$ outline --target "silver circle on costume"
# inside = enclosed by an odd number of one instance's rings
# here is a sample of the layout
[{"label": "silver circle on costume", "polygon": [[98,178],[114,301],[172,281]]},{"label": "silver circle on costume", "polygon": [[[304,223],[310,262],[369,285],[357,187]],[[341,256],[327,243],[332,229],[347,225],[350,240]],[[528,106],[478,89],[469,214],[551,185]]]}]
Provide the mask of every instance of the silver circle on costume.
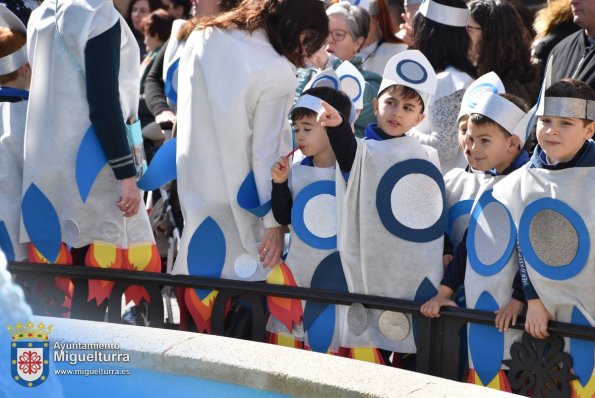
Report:
[{"label": "silver circle on costume", "polygon": [[425,229],[431,227],[439,220],[443,210],[442,195],[441,190],[436,181],[424,174],[412,173],[401,178],[394,186],[391,193],[391,206],[393,214],[396,220],[405,226],[414,229]]},{"label": "silver circle on costume", "polygon": [[71,245],[79,241],[80,234],[80,230],[76,221],[69,219],[64,222],[62,229],[62,239],[66,244]]},{"label": "silver circle on costume", "polygon": [[500,202],[490,202],[483,209],[478,219],[477,226],[475,233],[475,249],[478,258],[481,263],[488,265],[493,265],[502,257],[507,248],[510,238],[510,229],[511,231],[510,220],[506,209]]},{"label": "silver circle on costume", "polygon": [[569,264],[577,255],[579,239],[576,230],[569,220],[558,212],[546,209],[540,211],[532,218],[529,229],[529,238],[534,251],[538,258],[544,263],[551,266],[563,266]]},{"label": "silver circle on costume", "polygon": [[331,238],[337,234],[336,200],[335,196],[328,194],[320,194],[309,200],[304,208],[303,216],[305,225],[310,232],[316,236],[322,238]]},{"label": "silver circle on costume", "polygon": [[152,239],[147,236],[147,232],[149,232],[149,223],[147,223],[145,219],[141,218],[137,212],[137,215],[127,219],[126,225],[126,229],[131,242],[132,243],[143,243],[150,242]]},{"label": "silver circle on costume", "polygon": [[360,303],[353,303],[349,308],[347,314],[347,322],[349,331],[355,336],[359,336],[363,334],[367,328],[368,320],[367,311],[365,307]]},{"label": "silver circle on costume", "polygon": [[389,311],[385,311],[379,316],[378,326],[381,333],[388,339],[392,341],[402,341],[409,335],[410,329],[410,324],[409,320],[405,314],[399,312]]},{"label": "silver circle on costume", "polygon": [[115,222],[109,221],[103,221],[99,227],[99,231],[103,239],[107,242],[114,242],[120,238],[122,232],[119,227]]},{"label": "silver circle on costume", "polygon": [[258,266],[257,261],[250,255],[245,253],[237,257],[234,263],[234,271],[237,276],[243,279],[247,279],[255,274]]}]

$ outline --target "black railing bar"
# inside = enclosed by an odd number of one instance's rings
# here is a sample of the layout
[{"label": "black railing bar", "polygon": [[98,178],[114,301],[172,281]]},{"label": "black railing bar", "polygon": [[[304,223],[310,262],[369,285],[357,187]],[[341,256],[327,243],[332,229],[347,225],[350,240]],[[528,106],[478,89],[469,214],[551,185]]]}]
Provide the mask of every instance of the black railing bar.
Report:
[{"label": "black railing bar", "polygon": [[[65,265],[54,265],[48,266],[44,264],[20,262],[8,262],[8,271],[15,273],[41,273],[76,278],[109,280],[133,282],[140,285],[144,282],[153,284],[174,285],[205,289],[225,290],[235,290],[238,295],[251,294],[317,301],[349,306],[353,303],[360,303],[367,307],[375,309],[419,314],[421,303],[407,300],[354,293],[342,293],[336,291],[278,285],[214,278],[124,270]],[[469,322],[494,325],[495,316],[492,312],[475,310],[457,307],[444,307],[441,312],[447,317]],[[595,341],[595,327],[590,327],[550,321],[548,328],[549,332],[571,337]],[[519,317],[516,326],[510,328],[524,330],[524,317]]]}]

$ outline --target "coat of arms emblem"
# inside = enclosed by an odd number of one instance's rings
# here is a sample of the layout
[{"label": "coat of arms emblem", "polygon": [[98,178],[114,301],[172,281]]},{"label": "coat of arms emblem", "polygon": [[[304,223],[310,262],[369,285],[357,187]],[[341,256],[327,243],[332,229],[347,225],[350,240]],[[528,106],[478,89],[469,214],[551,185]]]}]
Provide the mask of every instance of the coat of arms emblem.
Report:
[{"label": "coat of arms emblem", "polygon": [[25,325],[18,323],[13,327],[9,324],[8,329],[12,336],[11,343],[11,372],[13,380],[25,387],[36,387],[45,381],[49,374],[49,335],[53,325],[45,326],[42,322],[35,326],[31,321]]}]

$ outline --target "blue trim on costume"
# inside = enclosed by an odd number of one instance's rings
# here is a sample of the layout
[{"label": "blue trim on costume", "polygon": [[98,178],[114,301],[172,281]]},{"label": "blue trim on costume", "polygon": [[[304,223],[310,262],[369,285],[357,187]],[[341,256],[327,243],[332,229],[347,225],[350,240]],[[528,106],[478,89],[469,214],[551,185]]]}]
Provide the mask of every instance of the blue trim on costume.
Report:
[{"label": "blue trim on costume", "polygon": [[[431,162],[420,159],[410,159],[398,163],[389,168],[379,182],[376,194],[376,207],[381,221],[384,227],[392,234],[404,240],[414,242],[430,242],[444,235],[448,222],[445,199],[445,187],[443,178],[441,173]],[[414,173],[421,174],[431,178],[439,186],[442,197],[442,212],[439,218],[432,226],[422,229],[417,229],[408,227],[398,221],[395,217],[392,208],[391,195],[393,189],[400,179],[406,176]]]},{"label": "blue trim on costume", "polygon": [[[500,333],[493,325],[487,325],[470,323],[468,337],[470,355],[472,359],[474,368],[483,385],[487,385],[498,373],[501,368],[502,361],[504,354],[504,333]],[[493,312],[499,309],[499,305],[495,300],[488,292],[484,291],[479,297],[475,305],[474,309],[479,310]]]},{"label": "blue trim on costume", "polygon": [[146,191],[154,190],[167,183],[177,178],[176,159],[176,145],[177,139],[173,138],[162,145],[155,154],[146,171],[137,183],[138,187]]},{"label": "blue trim on costume", "polygon": [[272,204],[271,199],[261,205],[255,181],[254,173],[251,171],[242,183],[238,191],[237,198],[238,205],[243,209],[258,217],[263,217],[271,210]]},{"label": "blue trim on costume", "polygon": [[[187,250],[187,267],[189,275],[216,278],[220,278],[225,263],[226,251],[226,243],[224,233],[216,221],[212,217],[207,217],[197,228],[192,235]],[[212,291],[207,289],[194,289],[201,301]]]},{"label": "blue trim on costume", "polygon": [[18,89],[10,87],[0,87],[0,98],[8,98],[22,101],[24,100],[28,100],[29,96],[29,91],[25,90]]},{"label": "blue trim on costume", "polygon": [[473,101],[473,99],[477,92],[481,90],[482,93],[486,91],[482,88],[488,87],[494,94],[498,94],[498,87],[491,83],[488,82],[477,85],[472,91],[469,95],[467,99],[466,104],[469,108],[474,109],[477,104],[477,101]]},{"label": "blue trim on costume", "polygon": [[167,100],[168,98],[172,104],[177,104],[177,92],[174,83],[174,79],[175,75],[179,68],[179,63],[180,59],[178,58],[170,65],[168,69],[166,74],[166,78],[164,84],[164,93],[166,94]]},{"label": "blue trim on costume", "polygon": [[318,87],[317,83],[324,80],[328,80],[332,83],[335,90],[339,90],[340,84],[334,77],[328,75],[324,75],[317,78],[315,78],[311,86],[312,87]]},{"label": "blue trim on costume", "polygon": [[[474,271],[481,275],[486,277],[494,275],[501,271],[507,263],[511,255],[515,245],[517,235],[511,214],[502,203],[495,199],[492,195],[493,190],[486,190],[478,200],[472,211],[468,229],[467,241],[466,243],[469,262]],[[475,240],[476,230],[480,216],[484,208],[491,203],[496,203],[504,208],[508,217],[510,232],[507,246],[499,259],[492,264],[485,264],[481,262],[477,254]]]},{"label": "blue trim on costume", "polygon": [[[396,72],[399,77],[405,81],[411,84],[415,84],[415,85],[423,83],[428,79],[428,73],[424,67],[418,62],[410,59],[406,59],[399,62],[396,66]],[[413,64],[417,66],[423,73],[421,78],[415,80],[408,76],[403,73],[402,68],[407,64]]]},{"label": "blue trim on costume", "polygon": [[[533,202],[526,207],[520,219],[519,234],[519,242],[525,258],[532,268],[541,275],[552,280],[567,280],[579,274],[586,265],[590,250],[590,237],[589,232],[583,220],[577,212],[565,203],[559,200],[550,198],[542,198]],[[531,223],[536,214],[543,210],[551,210],[557,212],[568,220],[574,228],[577,234],[578,240],[578,246],[576,254],[571,262],[562,266],[551,266],[541,261],[533,249],[531,244],[529,232]]]},{"label": "blue trim on costume", "polygon": [[96,179],[102,169],[109,162],[101,146],[100,141],[92,124],[87,130],[82,140],[76,155],[75,173],[78,190],[82,201],[85,203]]},{"label": "blue trim on costume", "polygon": [[351,78],[352,79],[356,82],[358,89],[358,93],[356,97],[351,99],[352,103],[355,103],[363,94],[363,90],[361,85],[359,81],[355,76],[348,74],[341,76],[340,79],[342,81],[347,78]]},{"label": "blue trim on costume", "polygon": [[51,263],[55,263],[59,254],[61,242],[61,227],[58,215],[54,207],[50,201],[40,189],[32,182],[23,197],[22,204],[22,213],[23,223],[30,240],[39,252]]},{"label": "blue trim on costume", "polygon": [[[570,338],[570,354],[572,358],[572,369],[577,376],[580,383],[583,387],[588,383],[591,378],[595,364],[594,357],[595,343],[591,341],[582,340],[574,338]],[[574,306],[572,311],[571,320],[572,324],[591,327],[592,326],[578,308]]]},{"label": "blue trim on costume", "polygon": [[325,238],[314,235],[306,226],[304,218],[304,211],[307,204],[310,200],[319,195],[325,194],[336,195],[335,186],[335,181],[324,180],[315,182],[307,186],[300,191],[294,201],[291,211],[291,220],[293,228],[298,237],[307,244],[317,249],[326,250],[332,249],[337,247],[337,239],[336,235]]},{"label": "blue trim on costume", "polygon": [[473,199],[469,199],[465,200],[462,200],[454,204],[448,211],[448,222],[447,233],[450,237],[452,234],[452,229],[455,222],[459,217],[466,215],[470,215],[471,211],[474,201]]},{"label": "blue trim on costume", "polygon": [[12,241],[9,234],[6,226],[4,222],[0,220],[0,250],[4,253],[7,260],[10,261],[15,261],[15,253],[13,248]]}]

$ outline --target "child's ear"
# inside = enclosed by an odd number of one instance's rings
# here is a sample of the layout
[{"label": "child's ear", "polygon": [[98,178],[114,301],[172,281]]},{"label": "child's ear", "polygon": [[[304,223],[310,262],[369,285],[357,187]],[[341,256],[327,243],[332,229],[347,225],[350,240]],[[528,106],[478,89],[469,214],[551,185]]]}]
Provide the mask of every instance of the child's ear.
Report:
[{"label": "child's ear", "polygon": [[518,135],[513,134],[509,139],[509,146],[510,150],[515,151],[519,150],[521,148],[521,144],[520,137],[516,136]]},{"label": "child's ear", "polygon": [[417,118],[416,123],[413,125],[416,126],[422,121],[425,119],[425,115],[424,113],[420,113]]},{"label": "child's ear", "polygon": [[592,139],[595,132],[595,121],[590,122],[585,128],[585,136],[586,140]]},{"label": "child's ear", "polygon": [[374,115],[377,115],[378,113],[378,98],[374,98],[372,103],[373,107]]}]

